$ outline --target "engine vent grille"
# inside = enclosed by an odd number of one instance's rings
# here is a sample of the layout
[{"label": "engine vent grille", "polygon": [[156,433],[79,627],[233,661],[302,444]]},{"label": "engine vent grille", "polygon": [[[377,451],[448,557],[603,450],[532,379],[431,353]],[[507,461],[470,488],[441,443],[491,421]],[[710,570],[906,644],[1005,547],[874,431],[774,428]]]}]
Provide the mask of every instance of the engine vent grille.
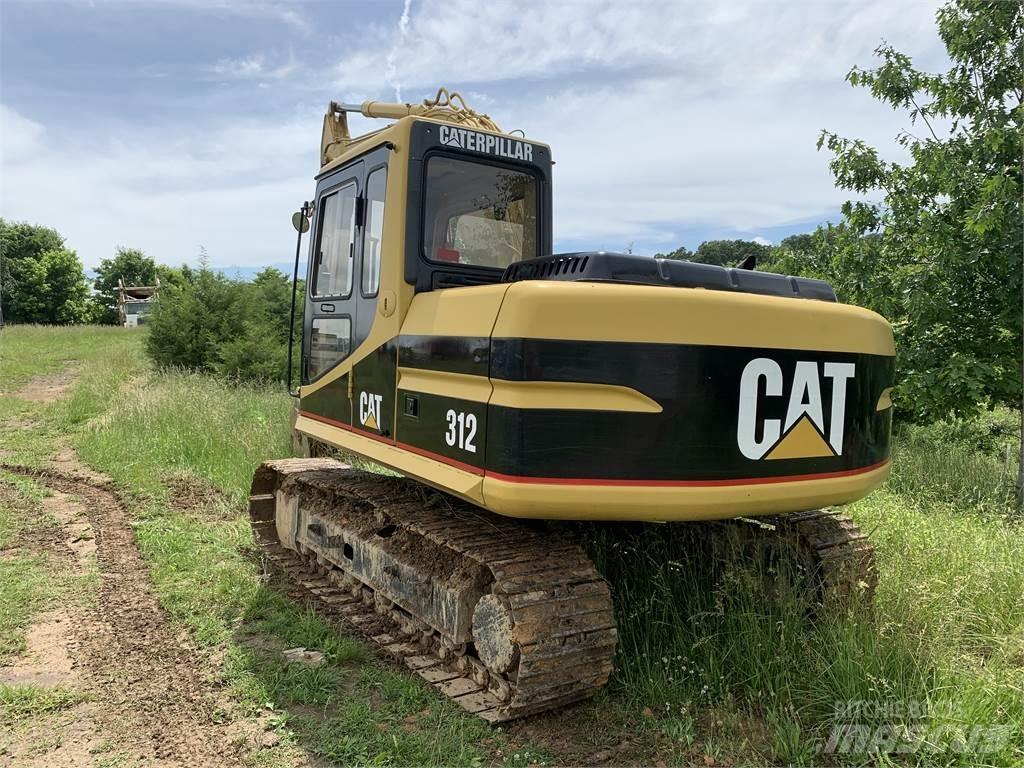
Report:
[{"label": "engine vent grille", "polygon": [[589,255],[554,255],[511,264],[505,271],[502,277],[502,282],[513,282],[523,280],[533,280],[584,273],[589,259]]},{"label": "engine vent grille", "polygon": [[505,283],[533,280],[611,282],[639,285],[671,286],[836,302],[836,296],[832,288],[824,281],[738,268],[729,268],[685,261],[605,252],[575,252],[547,256],[514,263],[505,269],[500,280]]}]

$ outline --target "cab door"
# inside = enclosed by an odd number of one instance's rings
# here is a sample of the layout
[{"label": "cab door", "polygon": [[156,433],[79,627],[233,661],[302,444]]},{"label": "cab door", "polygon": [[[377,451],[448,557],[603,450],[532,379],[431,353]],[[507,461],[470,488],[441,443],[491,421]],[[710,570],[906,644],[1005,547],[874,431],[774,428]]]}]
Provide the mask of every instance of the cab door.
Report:
[{"label": "cab door", "polygon": [[[329,375],[354,351],[356,334],[358,267],[357,255],[361,217],[364,164],[361,160],[333,172],[318,182],[314,231],[308,263],[304,320],[303,384],[314,389],[309,398],[304,396],[303,410],[345,424],[351,424],[352,410],[345,379]],[[329,379],[329,383],[317,388],[317,382]]]}]

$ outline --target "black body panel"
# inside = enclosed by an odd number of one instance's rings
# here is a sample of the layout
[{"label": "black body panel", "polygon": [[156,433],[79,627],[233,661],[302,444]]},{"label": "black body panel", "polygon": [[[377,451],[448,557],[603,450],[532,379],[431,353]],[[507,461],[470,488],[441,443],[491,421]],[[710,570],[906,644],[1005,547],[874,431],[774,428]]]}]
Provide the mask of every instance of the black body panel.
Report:
[{"label": "black body panel", "polygon": [[352,404],[348,395],[348,374],[345,374],[312,393],[301,398],[301,410],[305,413],[311,414],[348,425],[352,425]]},{"label": "black body panel", "polygon": [[[398,401],[404,406],[399,410],[397,436],[401,447],[408,447],[446,458],[456,463],[464,465],[463,469],[478,470],[481,475],[485,466],[485,436],[487,432],[487,407],[485,403],[425,393],[416,393],[398,389]],[[416,404],[416,416],[409,414],[405,405],[408,398],[413,398]],[[461,436],[457,431],[458,425],[456,418],[461,412],[464,422]],[[474,420],[470,430],[465,428],[465,421],[471,414]]]},{"label": "black body panel", "polygon": [[[362,430],[388,438],[392,436],[395,422],[395,385],[397,374],[397,347],[396,340],[392,339],[355,364],[353,368],[352,415],[352,425]],[[373,417],[371,422],[367,417],[372,411]]]},{"label": "black body panel", "polygon": [[[347,375],[303,399],[302,411],[393,440],[402,447],[471,469],[512,477],[706,483],[850,473],[878,465],[888,458],[892,408],[876,409],[882,393],[894,383],[894,358],[879,355],[719,346],[533,339],[492,339],[488,357],[484,337],[403,336],[382,346],[356,366],[350,403]],[[762,442],[767,420],[783,423],[792,404],[798,363],[813,370],[819,393],[820,422],[812,426],[826,450],[833,437],[832,404],[837,383],[826,371],[825,364],[853,365],[846,386],[842,437],[829,453],[795,458],[750,457],[740,448],[738,434],[743,372],[753,361],[766,360],[780,372],[782,391],[768,394],[764,380],[754,382],[758,424],[754,438]],[[401,367],[443,371],[511,381],[552,381],[619,385],[645,394],[662,408],[660,413],[579,409],[512,408],[402,388],[393,396],[397,362]],[[377,430],[364,421],[369,396],[376,396]],[[452,431],[452,414],[474,419],[471,429]],[[782,444],[789,432],[783,430],[773,446]]]},{"label": "black body panel", "polygon": [[491,339],[487,337],[467,337],[404,335],[399,338],[399,365],[403,367],[433,370],[472,375],[487,376],[489,368],[489,352]]},{"label": "black body panel", "polygon": [[814,279],[780,275],[774,273],[724,267],[672,259],[658,259],[636,255],[601,252],[580,252],[549,256],[518,262],[509,266],[502,275],[502,282],[514,282],[524,280],[545,280],[611,282],[696,288],[798,298],[816,299],[833,302],[837,300],[834,291],[826,282]]},{"label": "black body panel", "polygon": [[[621,385],[643,393],[661,405],[663,413],[643,413],[572,410],[515,409],[490,406],[487,439],[488,470],[512,476],[672,481],[709,481],[854,471],[888,459],[891,410],[875,411],[881,392],[893,384],[894,358],[873,355],[710,346],[526,339],[493,339],[490,377],[509,380],[587,382]],[[750,360],[767,357],[777,362],[785,380],[792,381],[796,361],[830,362],[853,363],[857,368],[846,389],[845,428],[841,455],[813,458],[750,460],[738,448],[737,433],[741,375]],[[758,409],[762,419],[784,419],[789,396],[766,397],[762,386]],[[826,404],[831,402],[830,384],[824,378],[821,393]],[[821,431],[827,434],[831,427],[827,405]]]}]

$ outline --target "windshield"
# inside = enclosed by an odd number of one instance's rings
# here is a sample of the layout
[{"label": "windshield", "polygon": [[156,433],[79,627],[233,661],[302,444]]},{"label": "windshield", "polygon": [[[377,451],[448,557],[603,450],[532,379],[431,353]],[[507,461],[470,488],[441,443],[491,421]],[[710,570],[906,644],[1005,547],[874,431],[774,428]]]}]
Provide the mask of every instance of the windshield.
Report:
[{"label": "windshield", "polygon": [[432,261],[499,268],[503,269],[513,262],[536,257],[538,208],[536,179],[531,174],[497,166],[436,155],[428,160],[426,178],[426,199],[424,221],[424,255]]}]

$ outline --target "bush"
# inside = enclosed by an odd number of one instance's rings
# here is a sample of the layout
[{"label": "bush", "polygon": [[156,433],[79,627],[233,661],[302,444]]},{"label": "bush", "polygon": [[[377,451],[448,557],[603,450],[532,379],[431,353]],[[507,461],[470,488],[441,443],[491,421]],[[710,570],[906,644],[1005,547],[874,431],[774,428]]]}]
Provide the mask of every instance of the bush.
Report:
[{"label": "bush", "polygon": [[177,368],[220,375],[240,381],[283,381],[287,368],[288,319],[291,297],[291,284],[283,273],[273,268],[264,269],[251,283],[232,279],[203,267],[187,282],[164,290],[148,322],[150,330],[146,348],[151,359],[159,368]]},{"label": "bush", "polygon": [[909,425],[903,428],[906,437],[916,441],[980,452],[999,458],[1016,455],[1020,448],[1020,411],[1000,406],[993,409],[982,411],[975,416],[964,418],[952,418],[923,425]]}]

